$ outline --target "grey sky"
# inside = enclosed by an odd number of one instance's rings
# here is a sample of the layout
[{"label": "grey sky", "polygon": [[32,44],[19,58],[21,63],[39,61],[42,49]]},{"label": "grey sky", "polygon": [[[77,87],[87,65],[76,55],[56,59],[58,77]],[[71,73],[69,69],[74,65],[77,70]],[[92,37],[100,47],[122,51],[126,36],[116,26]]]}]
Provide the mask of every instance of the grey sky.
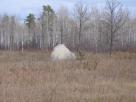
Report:
[{"label": "grey sky", "polygon": [[[11,15],[15,15],[21,18],[25,18],[25,16],[29,13],[33,13],[37,15],[39,15],[42,9],[42,6],[48,4],[49,4],[56,10],[61,6],[59,5],[63,5],[67,7],[71,10],[72,10],[73,5],[79,0],[1,0],[0,7],[0,14],[2,15],[6,13],[7,14]],[[136,9],[136,0],[120,0],[124,6],[129,8],[131,11],[135,11]],[[105,4],[105,0],[82,0],[82,1],[87,3],[87,4],[91,6],[95,6],[99,7]]]}]

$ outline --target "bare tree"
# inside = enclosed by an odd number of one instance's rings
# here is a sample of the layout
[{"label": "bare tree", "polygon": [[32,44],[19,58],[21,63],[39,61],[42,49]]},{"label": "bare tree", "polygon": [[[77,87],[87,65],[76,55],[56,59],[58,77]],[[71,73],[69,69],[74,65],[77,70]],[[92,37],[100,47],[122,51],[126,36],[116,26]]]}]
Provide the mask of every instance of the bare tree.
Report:
[{"label": "bare tree", "polygon": [[[106,30],[109,31],[110,41],[109,47],[110,45],[109,52],[109,53],[111,57],[113,46],[113,42],[115,37],[115,33],[116,35],[117,33],[125,23],[126,19],[125,19],[127,15],[128,14],[124,15],[124,13],[121,3],[117,0],[106,0],[106,5],[105,18],[105,22],[108,26],[106,27],[110,27]],[[110,31],[108,30],[109,28],[110,30]]]},{"label": "bare tree", "polygon": [[10,26],[10,51],[14,49],[14,36],[16,28],[16,21],[14,16],[11,17]]},{"label": "bare tree", "polygon": [[[97,52],[98,51],[109,51],[110,56],[112,54],[112,50],[120,50],[124,49],[133,48],[133,50],[136,46],[136,19],[134,16],[133,18],[128,16],[128,11],[122,7],[121,3],[117,0],[106,0],[106,7],[104,10],[100,10],[96,8],[92,8],[90,13],[89,10],[87,5],[86,5],[82,2],[77,2],[74,8],[74,17],[72,16],[71,15],[65,7],[60,7],[56,14],[51,6],[47,5],[43,7],[42,13],[38,20],[33,16],[35,15],[28,15],[28,16],[25,23],[20,22],[16,17],[8,16],[9,15],[0,16],[0,49],[5,49],[9,50],[18,49],[22,49],[22,51],[27,48],[28,45],[33,44],[32,48],[46,49],[51,48],[57,44],[58,43],[64,43],[69,47],[78,51],[79,55],[81,51],[81,47],[84,50],[88,50]],[[27,26],[25,24],[26,22]]]},{"label": "bare tree", "polygon": [[2,46],[4,49],[8,49],[9,45],[8,47],[9,42],[8,44],[9,40],[9,36],[8,38],[9,33],[8,35],[9,31],[9,21],[10,17],[8,15],[4,15],[2,19]]},{"label": "bare tree", "polygon": [[80,2],[78,2],[75,6],[74,14],[75,18],[76,19],[79,26],[78,29],[79,30],[78,33],[79,31],[78,36],[78,51],[80,51],[81,41],[82,34],[83,28],[84,25],[87,20],[88,9],[87,5],[83,4],[80,0]]},{"label": "bare tree", "polygon": [[64,38],[64,34],[66,30],[67,29],[69,28],[65,28],[68,26],[66,24],[68,20],[68,12],[67,8],[66,8],[63,6],[61,6],[58,12],[58,21],[60,32],[60,42],[61,44],[65,42],[63,42]]}]

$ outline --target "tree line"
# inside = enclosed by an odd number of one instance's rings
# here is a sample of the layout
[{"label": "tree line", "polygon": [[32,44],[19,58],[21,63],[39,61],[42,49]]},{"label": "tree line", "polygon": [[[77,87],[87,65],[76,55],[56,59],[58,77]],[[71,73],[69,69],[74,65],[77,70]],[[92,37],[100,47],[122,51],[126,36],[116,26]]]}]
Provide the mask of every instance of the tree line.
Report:
[{"label": "tree line", "polygon": [[88,7],[85,3],[81,2],[77,2],[73,8],[73,12],[69,12],[69,11],[66,7],[62,6],[60,7],[58,11],[54,12],[56,11],[49,5],[44,5],[41,14],[39,17],[35,17],[35,15],[31,13],[27,16],[23,23],[22,23],[18,20],[17,20],[15,16],[7,16],[9,15],[0,16],[0,49],[8,50],[13,51],[11,50],[15,50],[34,49],[49,50],[51,49],[58,44],[62,43],[67,45],[70,48],[74,50],[85,50],[97,52],[105,52],[109,51],[110,55],[111,54],[113,50],[132,50],[136,48],[136,17],[132,17],[127,9],[124,8],[121,3],[117,0],[106,0],[105,7],[100,9],[99,9],[95,7]]}]

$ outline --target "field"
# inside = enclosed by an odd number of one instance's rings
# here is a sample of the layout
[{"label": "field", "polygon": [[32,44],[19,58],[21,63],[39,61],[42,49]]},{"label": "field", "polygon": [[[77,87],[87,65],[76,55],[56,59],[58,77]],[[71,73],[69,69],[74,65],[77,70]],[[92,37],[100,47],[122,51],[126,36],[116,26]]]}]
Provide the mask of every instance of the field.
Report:
[{"label": "field", "polygon": [[0,51],[0,102],[136,102],[136,53],[119,52],[115,53],[110,57],[105,54],[100,54],[86,53],[82,61],[78,60],[74,61],[64,61],[52,62],[50,59],[50,53],[42,51],[30,52],[27,51],[23,53],[19,52],[6,52]]}]

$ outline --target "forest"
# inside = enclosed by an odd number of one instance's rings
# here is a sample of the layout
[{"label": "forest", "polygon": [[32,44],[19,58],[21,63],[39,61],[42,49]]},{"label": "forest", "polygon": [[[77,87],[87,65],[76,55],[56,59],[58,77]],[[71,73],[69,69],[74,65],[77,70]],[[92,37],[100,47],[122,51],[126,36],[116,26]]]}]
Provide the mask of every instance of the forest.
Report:
[{"label": "forest", "polygon": [[87,51],[100,52],[108,52],[111,54],[112,51],[130,51],[130,50],[134,51],[136,47],[136,17],[131,15],[131,12],[125,7],[123,5],[120,1],[116,0],[106,0],[105,5],[105,6],[100,8],[96,7],[90,7],[86,4],[83,2],[77,2],[73,8],[72,7],[72,11],[68,11],[70,10],[64,6],[60,6],[60,7],[57,11],[53,9],[50,5],[44,5],[42,11],[38,17],[31,13],[25,18],[23,22],[19,21],[16,16],[2,15],[0,17],[0,49],[5,50],[11,50],[9,51],[19,50],[30,49],[49,50],[51,49],[58,44],[64,44],[68,46],[70,48],[74,50],[79,50],[79,49]]}]

